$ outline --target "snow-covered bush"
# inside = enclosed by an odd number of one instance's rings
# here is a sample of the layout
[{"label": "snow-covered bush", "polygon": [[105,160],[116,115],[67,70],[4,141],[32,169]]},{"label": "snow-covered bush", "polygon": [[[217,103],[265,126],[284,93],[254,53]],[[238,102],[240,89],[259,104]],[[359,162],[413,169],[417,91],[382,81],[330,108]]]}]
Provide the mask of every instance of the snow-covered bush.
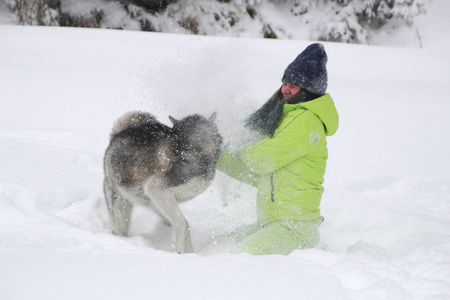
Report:
[{"label": "snow-covered bush", "polygon": [[305,39],[367,44],[373,43],[374,37],[380,32],[394,33],[409,27],[414,32],[414,21],[417,16],[426,13],[426,0],[195,0],[118,0],[6,0],[14,13],[18,24],[96,27],[207,35],[293,39]]},{"label": "snow-covered bush", "polygon": [[[246,36],[257,36],[263,33],[261,24],[254,20],[254,16],[248,12],[247,6],[241,5],[235,5],[225,2],[206,0],[192,1],[184,0],[180,0],[168,6],[162,13],[151,14],[140,11],[140,20],[145,19],[152,24],[155,31],[207,35]],[[259,32],[255,32],[254,27],[259,25]],[[134,14],[136,14],[136,8],[134,8]]]},{"label": "snow-covered bush", "polygon": [[59,14],[57,8],[60,4],[58,0],[7,0],[7,4],[11,10],[15,13],[16,22],[21,25],[59,25],[58,20]]},{"label": "snow-covered bush", "polygon": [[412,26],[416,16],[426,13],[426,0],[302,0],[279,0],[274,2],[280,7],[285,5],[292,15],[300,19],[304,19],[304,24],[309,24],[310,28],[310,39],[342,42],[351,43],[370,43],[372,35],[387,28],[392,28],[392,24],[398,27],[405,26]]}]

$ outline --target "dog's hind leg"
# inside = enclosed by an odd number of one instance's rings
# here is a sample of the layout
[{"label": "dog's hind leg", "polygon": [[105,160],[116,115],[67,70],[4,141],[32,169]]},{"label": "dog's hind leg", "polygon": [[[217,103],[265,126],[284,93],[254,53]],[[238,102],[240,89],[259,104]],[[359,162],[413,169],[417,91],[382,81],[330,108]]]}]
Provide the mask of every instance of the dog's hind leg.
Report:
[{"label": "dog's hind leg", "polygon": [[109,214],[112,223],[114,234],[122,236],[128,236],[129,227],[132,209],[132,204],[126,199],[123,196],[119,191],[105,180],[104,187],[104,191]]},{"label": "dog's hind leg", "polygon": [[114,227],[114,231],[116,235],[128,236],[130,222],[133,205],[126,199],[120,195],[118,195],[110,211],[110,215],[113,221]]},{"label": "dog's hind leg", "polygon": [[151,186],[149,185],[145,187],[145,192],[152,201],[153,206],[157,211],[172,227],[172,240],[175,251],[179,253],[192,253],[193,249],[190,234],[190,228],[188,223],[181,211],[173,192],[169,191],[153,191]]}]

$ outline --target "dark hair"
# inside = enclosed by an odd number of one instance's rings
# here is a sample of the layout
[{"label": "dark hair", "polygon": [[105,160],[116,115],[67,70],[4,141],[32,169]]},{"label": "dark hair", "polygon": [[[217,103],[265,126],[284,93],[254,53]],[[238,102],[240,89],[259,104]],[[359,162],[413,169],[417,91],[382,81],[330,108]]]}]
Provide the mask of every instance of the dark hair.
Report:
[{"label": "dark hair", "polygon": [[272,137],[279,122],[282,116],[283,106],[284,105],[282,101],[283,97],[280,87],[263,106],[253,113],[246,119],[245,123],[245,127],[251,130],[258,132],[263,135]]},{"label": "dark hair", "polygon": [[290,104],[297,104],[313,100],[321,96],[317,94],[308,91],[302,88],[299,93],[285,101],[283,101],[283,95],[280,87],[264,105],[248,117],[245,122],[245,127],[249,129],[260,133],[265,136],[273,137],[275,131],[278,126],[283,114],[283,107],[285,103]]}]

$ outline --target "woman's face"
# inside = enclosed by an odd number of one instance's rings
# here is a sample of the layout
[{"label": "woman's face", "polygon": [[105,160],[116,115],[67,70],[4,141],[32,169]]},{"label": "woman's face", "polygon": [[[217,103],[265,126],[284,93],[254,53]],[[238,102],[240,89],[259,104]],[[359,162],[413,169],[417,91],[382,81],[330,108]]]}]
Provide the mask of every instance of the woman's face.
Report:
[{"label": "woman's face", "polygon": [[286,99],[292,98],[294,96],[300,91],[300,87],[293,85],[289,83],[283,83],[282,86],[281,91],[283,95],[283,98]]}]

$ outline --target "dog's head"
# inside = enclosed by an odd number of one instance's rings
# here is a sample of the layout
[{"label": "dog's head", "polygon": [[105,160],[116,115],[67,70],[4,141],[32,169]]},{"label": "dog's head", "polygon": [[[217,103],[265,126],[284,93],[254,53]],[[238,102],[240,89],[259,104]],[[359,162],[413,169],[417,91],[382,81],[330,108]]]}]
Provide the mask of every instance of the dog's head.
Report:
[{"label": "dog's head", "polygon": [[194,115],[188,116],[180,120],[177,120],[172,117],[169,118],[173,124],[173,131],[179,146],[180,154],[184,163],[187,165],[191,165],[192,169],[196,168],[202,171],[200,172],[208,177],[211,172],[213,177],[216,164],[219,157],[222,143],[222,138],[215,123],[216,113],[214,113],[208,118],[198,115]]}]

